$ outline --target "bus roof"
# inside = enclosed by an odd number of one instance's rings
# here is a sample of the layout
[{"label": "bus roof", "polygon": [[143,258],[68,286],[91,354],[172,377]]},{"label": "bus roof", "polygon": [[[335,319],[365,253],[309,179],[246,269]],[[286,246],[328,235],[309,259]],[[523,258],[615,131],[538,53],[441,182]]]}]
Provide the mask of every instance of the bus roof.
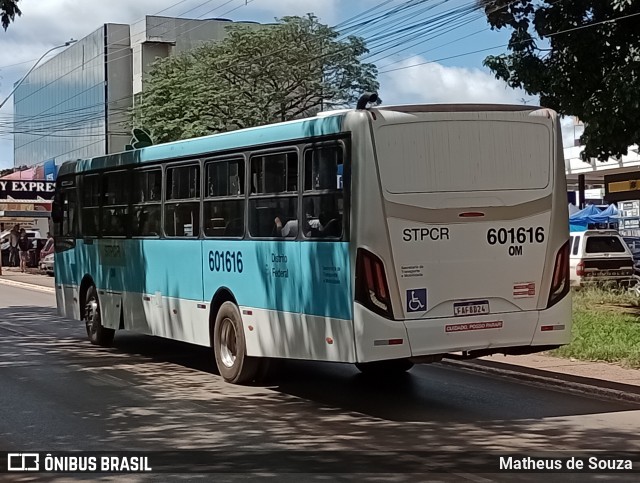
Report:
[{"label": "bus roof", "polygon": [[[68,174],[140,164],[172,159],[178,159],[204,155],[252,146],[255,146],[341,133],[344,117],[354,109],[342,109],[337,111],[322,112],[311,118],[278,123],[161,144],[139,149],[92,158],[64,162],[60,168],[59,176]],[[445,112],[534,111],[542,108],[537,106],[496,104],[423,104],[409,105],[375,106],[373,110],[384,111],[394,111],[407,113],[416,112]]]},{"label": "bus roof", "polygon": [[533,111],[543,109],[539,106],[531,105],[499,104],[490,104],[468,103],[466,104],[413,104],[385,106],[377,106],[373,109],[384,111],[395,111],[407,113],[414,112],[502,112],[525,111]]},{"label": "bus roof", "polygon": [[341,133],[345,112],[339,112],[329,115],[285,122],[250,128],[161,144],[135,150],[112,154],[89,159],[84,159],[66,162],[61,165],[59,176],[87,171],[128,166],[134,164],[142,164],[171,159],[178,159],[203,155],[251,146],[257,146],[293,140],[324,136]]}]

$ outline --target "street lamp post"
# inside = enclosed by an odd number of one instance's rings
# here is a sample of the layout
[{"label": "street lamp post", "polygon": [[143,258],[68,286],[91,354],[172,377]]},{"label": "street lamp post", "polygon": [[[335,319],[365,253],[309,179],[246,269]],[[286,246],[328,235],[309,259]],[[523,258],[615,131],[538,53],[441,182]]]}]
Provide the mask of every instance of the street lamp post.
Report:
[{"label": "street lamp post", "polygon": [[0,109],[1,109],[18,88],[24,81],[28,76],[37,66],[43,58],[51,52],[58,49],[68,46],[78,41],[71,38],[70,40],[61,45],[53,47],[44,53],[35,63],[29,70],[14,86],[12,90],[4,100],[0,104]]}]

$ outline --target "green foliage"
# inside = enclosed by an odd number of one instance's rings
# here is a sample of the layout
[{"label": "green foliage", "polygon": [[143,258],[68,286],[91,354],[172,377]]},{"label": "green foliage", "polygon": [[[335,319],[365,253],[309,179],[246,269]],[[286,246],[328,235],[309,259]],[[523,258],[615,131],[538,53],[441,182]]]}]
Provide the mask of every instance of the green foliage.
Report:
[{"label": "green foliage", "polygon": [[339,40],[335,30],[318,22],[316,17],[310,14],[306,17],[285,17],[276,25],[250,27],[236,25],[229,27],[228,36],[222,41],[206,44],[191,51],[156,61],[145,83],[143,94],[132,113],[132,125],[150,128],[156,142],[164,142],[304,117],[316,112],[324,106],[344,106],[354,104],[362,92],[378,90],[375,65],[360,62],[359,57],[368,52],[363,40],[355,37]]},{"label": "green foliage", "polygon": [[20,0],[0,0],[0,20],[5,32],[10,23],[15,20],[15,16],[21,16],[21,11],[17,5]]},{"label": "green foliage", "polygon": [[586,146],[582,154],[584,159],[595,158],[602,160],[627,154],[627,147],[640,141],[640,16],[625,17],[640,13],[640,2],[635,0],[592,0],[570,1],[544,0],[478,0],[485,10],[489,22],[494,29],[509,28],[513,29],[509,44],[509,54],[486,57],[485,63],[499,79],[505,80],[511,87],[522,88],[529,94],[540,96],[541,104],[554,109],[562,114],[576,116],[585,123],[585,130],[581,140]]},{"label": "green foliage", "polygon": [[640,301],[637,296],[629,292],[592,289],[574,293],[572,343],[550,353],[554,355],[585,360],[614,362],[633,367],[640,367],[640,312],[638,308]]}]

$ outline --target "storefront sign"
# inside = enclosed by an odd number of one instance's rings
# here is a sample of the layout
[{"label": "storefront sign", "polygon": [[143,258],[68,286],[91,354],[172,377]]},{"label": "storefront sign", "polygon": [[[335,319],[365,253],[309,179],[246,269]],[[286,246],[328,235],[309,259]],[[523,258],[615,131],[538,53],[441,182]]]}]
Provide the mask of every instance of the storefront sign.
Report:
[{"label": "storefront sign", "polygon": [[8,197],[19,200],[38,200],[36,199],[41,198],[52,201],[55,189],[55,182],[42,180],[26,181],[0,180],[0,199],[8,199]]}]

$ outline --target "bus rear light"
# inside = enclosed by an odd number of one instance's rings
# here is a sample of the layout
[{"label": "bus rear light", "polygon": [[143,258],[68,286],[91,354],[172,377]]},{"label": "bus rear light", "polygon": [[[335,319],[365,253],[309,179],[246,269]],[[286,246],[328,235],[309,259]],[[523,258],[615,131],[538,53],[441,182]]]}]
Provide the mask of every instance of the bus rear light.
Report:
[{"label": "bus rear light", "polygon": [[585,272],[584,273],[584,268],[585,266],[584,261],[581,261],[577,264],[576,269],[576,275],[579,276],[584,276]]},{"label": "bus rear light", "polygon": [[569,275],[569,262],[570,248],[568,240],[560,249],[557,253],[555,263],[547,307],[550,308],[563,298],[568,293],[570,288]]},{"label": "bus rear light", "polygon": [[392,310],[385,270],[382,262],[379,258],[368,251],[360,248],[357,252],[356,265],[355,288],[355,301],[384,317],[392,318]]}]

